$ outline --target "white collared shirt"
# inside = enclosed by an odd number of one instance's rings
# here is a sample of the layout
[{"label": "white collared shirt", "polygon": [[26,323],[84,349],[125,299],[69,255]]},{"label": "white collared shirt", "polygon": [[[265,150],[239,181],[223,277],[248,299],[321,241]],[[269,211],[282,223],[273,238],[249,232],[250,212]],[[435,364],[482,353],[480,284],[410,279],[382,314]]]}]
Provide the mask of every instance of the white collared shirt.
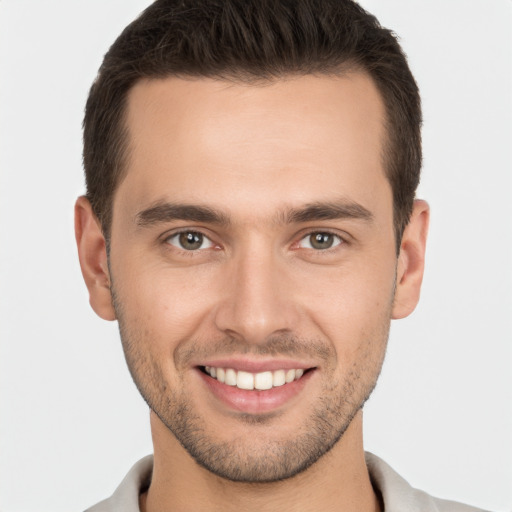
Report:
[{"label": "white collared shirt", "polygon": [[[435,498],[422,491],[412,487],[386,463],[375,455],[366,452],[366,461],[373,486],[381,494],[385,512],[486,512],[481,509],[451,501]],[[138,461],[131,469],[111,497],[86,510],[86,512],[140,512],[139,505],[139,495],[149,487],[151,479],[153,464],[153,456],[149,455]]]}]

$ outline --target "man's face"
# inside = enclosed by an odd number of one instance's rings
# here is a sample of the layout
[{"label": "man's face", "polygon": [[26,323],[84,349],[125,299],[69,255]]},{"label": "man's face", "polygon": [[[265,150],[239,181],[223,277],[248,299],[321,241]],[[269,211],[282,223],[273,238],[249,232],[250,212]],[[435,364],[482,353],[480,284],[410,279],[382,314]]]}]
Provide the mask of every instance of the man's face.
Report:
[{"label": "man's face", "polygon": [[392,193],[383,168],[384,107],[374,84],[362,73],[340,78],[306,76],[257,87],[204,79],[187,81],[173,78],[139,82],[130,93],[127,120],[130,144],[127,174],[115,194],[109,267],[116,312],[128,364],[138,388],[159,419],[202,466],[225,478],[246,481],[271,481],[296,474],[317,460],[337,442],[374,387],[383,360],[393,308],[397,264],[393,225]]}]

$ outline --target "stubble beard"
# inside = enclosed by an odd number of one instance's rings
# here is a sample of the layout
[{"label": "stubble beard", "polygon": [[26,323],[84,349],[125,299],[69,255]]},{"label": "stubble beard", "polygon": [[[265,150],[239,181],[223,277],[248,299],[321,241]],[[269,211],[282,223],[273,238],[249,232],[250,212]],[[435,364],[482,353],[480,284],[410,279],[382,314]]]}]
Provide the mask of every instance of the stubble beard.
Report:
[{"label": "stubble beard", "polygon": [[[342,378],[335,378],[336,352],[331,346],[317,341],[286,338],[274,338],[267,347],[260,346],[249,352],[246,346],[240,348],[238,353],[267,354],[284,353],[290,356],[291,347],[305,347],[309,353],[324,354],[325,366],[324,385],[311,412],[298,428],[292,438],[274,440],[267,434],[272,432],[272,422],[279,421],[273,414],[253,415],[239,415],[238,421],[266,433],[266,442],[255,442],[258,430],[251,436],[244,436],[226,441],[216,439],[209,428],[208,419],[200,415],[188,397],[185,389],[171,389],[160,365],[147,349],[148,342],[143,333],[136,327],[137,321],[129,329],[118,301],[114,300],[121,338],[129,370],[140,393],[150,408],[196,462],[217,476],[236,482],[257,483],[275,482],[289,478],[303,472],[327,453],[341,438],[374,389],[382,366],[389,332],[389,322],[384,321],[378,333],[374,332],[360,348],[360,354],[353,367],[348,369]],[[231,339],[215,343],[216,347],[240,345],[239,341]],[[182,355],[195,351],[189,347]],[[283,351],[277,347],[289,347]]]}]

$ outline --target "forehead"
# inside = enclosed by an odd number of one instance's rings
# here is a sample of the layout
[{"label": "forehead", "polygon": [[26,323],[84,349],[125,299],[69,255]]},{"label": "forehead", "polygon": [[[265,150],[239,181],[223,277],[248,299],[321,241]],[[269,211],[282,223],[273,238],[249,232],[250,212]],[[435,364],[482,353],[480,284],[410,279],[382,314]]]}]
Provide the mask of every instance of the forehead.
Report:
[{"label": "forehead", "polygon": [[168,78],[139,81],[129,93],[126,121],[129,135],[129,156],[126,177],[120,185],[115,200],[121,195],[135,210],[156,201],[173,200],[192,202],[222,203],[226,209],[235,208],[237,202],[261,206],[262,197],[269,209],[285,202],[291,205],[346,196],[361,202],[375,194],[381,186],[387,186],[382,164],[382,146],[384,134],[384,109],[381,98],[371,79],[365,73],[353,73],[342,77],[322,76],[305,76],[285,79],[262,85],[250,85],[210,79],[192,79]]}]

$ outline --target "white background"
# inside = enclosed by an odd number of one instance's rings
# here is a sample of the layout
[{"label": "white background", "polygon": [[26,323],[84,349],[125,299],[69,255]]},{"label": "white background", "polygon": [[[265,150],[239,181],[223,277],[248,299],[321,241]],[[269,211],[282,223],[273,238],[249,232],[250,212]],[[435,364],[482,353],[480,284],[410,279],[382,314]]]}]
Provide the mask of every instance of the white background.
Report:
[{"label": "white background", "polygon": [[[74,247],[72,211],[75,197],[84,192],[81,164],[81,121],[86,95],[105,51],[126,24],[149,3],[142,0],[0,0],[0,392],[0,510],[5,511],[79,511],[111,494],[133,462],[151,451],[147,410],[125,368],[116,325],[100,321],[90,310]],[[361,3],[399,34],[422,92],[425,118],[424,138],[425,164],[420,196],[429,200],[433,211],[424,290],[419,307],[412,317],[392,325],[390,348],[380,384],[365,410],[366,447],[384,458],[415,486],[437,495],[471,503],[491,510],[512,511],[512,155],[512,2],[508,0],[366,0]]]}]

